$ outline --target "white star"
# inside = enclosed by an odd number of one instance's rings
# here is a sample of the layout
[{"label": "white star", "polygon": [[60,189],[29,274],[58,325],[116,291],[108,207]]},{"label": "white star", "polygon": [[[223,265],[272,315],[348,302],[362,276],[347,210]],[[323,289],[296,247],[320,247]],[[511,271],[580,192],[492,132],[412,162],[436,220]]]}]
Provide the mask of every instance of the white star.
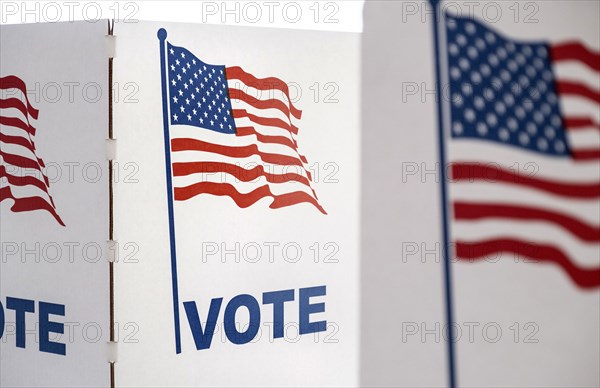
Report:
[{"label": "white star", "polygon": [[189,82],[190,85],[193,85],[193,81],[194,83],[193,79],[190,79]]},{"label": "white star", "polygon": [[180,90],[178,90],[179,95],[182,96],[183,94],[184,93]]},{"label": "white star", "polygon": [[232,130],[232,125],[231,124],[228,126],[230,130],[231,128]]},{"label": "white star", "polygon": [[204,112],[204,117],[207,118],[208,117],[208,113],[206,112]]},{"label": "white star", "polygon": [[177,65],[180,65],[180,62],[177,58],[175,62]]},{"label": "white star", "polygon": [[173,98],[174,103],[177,103],[178,101],[177,97],[175,95]]},{"label": "white star", "polygon": [[171,65],[171,70],[174,71],[175,70],[175,66],[173,65]]},{"label": "white star", "polygon": [[171,48],[170,51],[171,55],[175,54],[174,53],[174,49]]},{"label": "white star", "polygon": [[228,122],[226,121],[228,120],[226,116],[223,117],[224,122]]},{"label": "white star", "polygon": [[175,86],[176,85],[176,81],[174,80],[172,80],[172,85]]},{"label": "white star", "polygon": [[206,102],[206,98],[204,96],[202,99],[203,102]]},{"label": "white star", "polygon": [[215,73],[215,69],[213,67],[212,72],[213,73]]},{"label": "white star", "polygon": [[177,77],[178,80],[180,81],[182,77],[180,77],[182,76],[178,74]]},{"label": "white star", "polygon": [[177,121],[178,119],[178,117],[175,113],[173,116],[174,121]]},{"label": "white star", "polygon": [[198,74],[196,73],[194,73],[194,78],[198,79],[196,78],[198,78]]},{"label": "white star", "polygon": [[185,90],[186,89],[188,89],[188,86],[186,82],[184,85]]},{"label": "white star", "polygon": [[185,58],[185,53],[182,52],[181,55],[182,58]]},{"label": "white star", "polygon": [[461,134],[463,131],[463,125],[459,122],[455,122],[453,125],[453,131],[457,134]]},{"label": "white star", "polygon": [[212,110],[212,106],[210,105],[208,105],[208,109],[211,110]]},{"label": "white star", "polygon": [[198,107],[201,107],[201,103],[199,101],[197,104]]},{"label": "white star", "polygon": [[206,70],[207,70],[207,68],[204,64],[203,69]]},{"label": "white star", "polygon": [[195,58],[194,60],[193,58],[192,62],[195,66],[196,63]]},{"label": "white star", "polygon": [[191,121],[191,117],[192,119],[191,115],[187,114],[189,115],[187,115],[188,121]]},{"label": "white star", "polygon": [[220,113],[221,113],[221,109],[219,106],[218,111]]},{"label": "white star", "polygon": [[184,100],[186,101],[186,105],[189,105],[190,101],[189,99]]},{"label": "white star", "polygon": [[186,64],[187,68],[190,68],[191,66],[188,61]]},{"label": "white star", "polygon": [[198,110],[194,109],[192,111],[194,115],[197,115],[197,111]]},{"label": "white star", "polygon": [[197,86],[195,89],[197,93],[199,93],[199,89]]},{"label": "white star", "polygon": [[182,113],[185,112],[184,106],[182,106],[184,105],[180,106],[180,110]]},{"label": "white star", "polygon": [[192,93],[191,96],[192,99],[195,99],[195,94]]},{"label": "white star", "polygon": [[224,125],[222,124],[220,124],[220,128],[223,129]]},{"label": "white star", "polygon": [[218,116],[216,114],[213,116],[215,120],[218,120]]},{"label": "white star", "polygon": [[183,69],[182,67],[182,72],[185,74],[187,70],[186,70],[185,66]]},{"label": "white star", "polygon": [[214,124],[214,121],[212,120],[210,120],[211,126],[215,125]]},{"label": "white star", "polygon": [[477,125],[477,130],[480,135],[483,136],[487,135],[488,131],[488,129],[486,125],[482,122],[479,122]]},{"label": "white star", "polygon": [[203,89],[204,87],[204,83],[202,83],[200,84]]},{"label": "white star", "polygon": [[199,120],[202,125],[204,121],[201,117]]}]

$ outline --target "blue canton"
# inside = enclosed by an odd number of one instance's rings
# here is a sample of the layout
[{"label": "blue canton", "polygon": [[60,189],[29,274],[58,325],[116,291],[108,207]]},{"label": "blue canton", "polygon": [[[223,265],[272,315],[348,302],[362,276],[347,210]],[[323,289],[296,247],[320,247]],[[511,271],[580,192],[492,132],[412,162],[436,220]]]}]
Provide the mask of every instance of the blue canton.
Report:
[{"label": "blue canton", "polygon": [[236,134],[236,128],[232,113],[232,108],[228,92],[228,84],[225,73],[225,66],[209,65],[200,60],[185,48],[174,46],[168,43],[167,47],[170,108],[170,125],[184,124],[203,128],[223,133]]},{"label": "blue canton", "polygon": [[450,81],[451,131],[453,138],[475,138],[509,145],[553,156],[569,156],[570,153],[561,116],[558,99],[555,88],[555,78],[552,70],[548,46],[542,43],[516,43],[506,39],[473,20],[447,15],[448,68]]}]

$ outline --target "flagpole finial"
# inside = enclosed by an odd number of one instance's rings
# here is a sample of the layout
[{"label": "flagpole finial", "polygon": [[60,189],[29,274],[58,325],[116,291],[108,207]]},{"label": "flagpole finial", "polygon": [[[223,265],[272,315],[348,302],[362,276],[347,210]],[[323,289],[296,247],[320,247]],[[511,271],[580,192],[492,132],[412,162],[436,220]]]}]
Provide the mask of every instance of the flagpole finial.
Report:
[{"label": "flagpole finial", "polygon": [[166,40],[167,35],[167,31],[163,28],[160,28],[157,33],[157,37],[162,41]]}]

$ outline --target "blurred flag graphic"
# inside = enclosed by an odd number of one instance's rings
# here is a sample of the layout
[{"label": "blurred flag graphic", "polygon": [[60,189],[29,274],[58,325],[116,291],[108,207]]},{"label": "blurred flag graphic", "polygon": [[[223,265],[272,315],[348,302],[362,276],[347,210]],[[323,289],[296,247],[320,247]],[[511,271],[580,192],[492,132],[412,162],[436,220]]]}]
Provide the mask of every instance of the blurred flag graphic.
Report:
[{"label": "blurred flag graphic", "polygon": [[600,268],[597,263],[600,250],[600,170],[599,166],[600,154],[600,54],[576,42],[553,44],[534,42],[518,42],[506,38],[475,20],[446,15],[446,41],[447,57],[446,76],[449,83],[448,98],[449,121],[445,123],[452,133],[446,144],[450,167],[448,192],[450,228],[457,260],[476,260],[489,259],[504,254],[559,266],[577,287],[588,289],[600,287]]}]

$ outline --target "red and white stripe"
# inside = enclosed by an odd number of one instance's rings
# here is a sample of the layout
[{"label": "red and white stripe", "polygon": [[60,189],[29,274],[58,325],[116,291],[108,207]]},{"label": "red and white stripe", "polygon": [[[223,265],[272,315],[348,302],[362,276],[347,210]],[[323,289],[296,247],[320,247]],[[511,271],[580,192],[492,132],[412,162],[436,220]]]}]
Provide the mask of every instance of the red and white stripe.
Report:
[{"label": "red and white stripe", "polygon": [[50,182],[44,172],[45,166],[43,161],[37,154],[35,143],[36,127],[39,111],[32,106],[27,96],[26,84],[19,78],[15,76],[0,77],[0,202],[11,199],[13,203],[10,209],[14,212],[22,212],[38,210],[44,210],[50,213],[58,223],[64,226],[63,222],[57,213],[55,204],[49,192]]},{"label": "red and white stripe", "polygon": [[563,123],[567,130],[567,136],[574,159],[581,160],[600,160],[600,53],[591,51],[580,43],[565,43],[551,46],[550,51],[563,118]]},{"label": "red and white stripe", "polygon": [[531,152],[515,147],[502,147],[479,140],[463,139],[448,142],[449,178],[450,217],[453,221],[450,229],[457,259],[462,260],[514,260],[532,259],[542,263],[552,263],[565,272],[577,286],[586,289],[600,287],[600,53],[592,52],[577,42],[552,46],[551,52],[564,124],[567,130],[567,137],[572,154],[572,158],[559,158]]},{"label": "red and white stripe", "polygon": [[299,152],[297,139],[298,127],[302,112],[293,105],[287,84],[281,80],[273,77],[259,79],[237,67],[228,67],[226,72],[233,115],[237,129],[235,135],[184,125],[171,125],[171,142],[175,200],[187,200],[201,194],[207,194],[231,197],[238,206],[245,208],[264,198],[271,198],[270,208],[279,208],[307,202],[325,214],[312,187],[312,178],[306,157]]}]

